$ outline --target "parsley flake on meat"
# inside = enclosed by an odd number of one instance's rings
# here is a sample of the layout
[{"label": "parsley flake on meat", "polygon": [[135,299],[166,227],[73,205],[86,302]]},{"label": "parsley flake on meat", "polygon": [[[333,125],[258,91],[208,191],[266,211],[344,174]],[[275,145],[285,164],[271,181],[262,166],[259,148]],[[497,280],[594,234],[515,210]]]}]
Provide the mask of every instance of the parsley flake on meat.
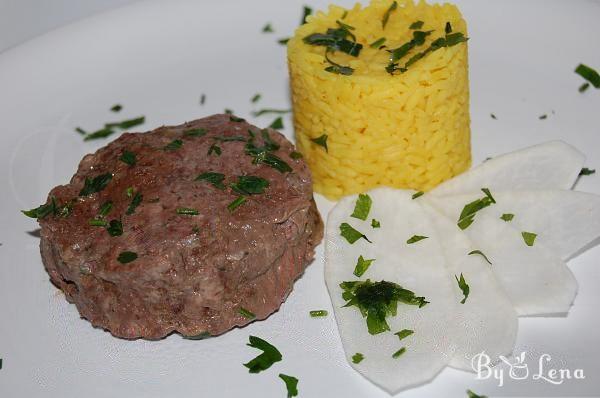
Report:
[{"label": "parsley flake on meat", "polygon": [[106,187],[113,177],[111,173],[106,173],[97,176],[93,178],[86,178],[84,183],[84,187],[82,189],[79,193],[79,196],[87,196],[101,191]]},{"label": "parsley flake on meat", "polygon": [[219,189],[225,189],[225,185],[223,183],[225,176],[224,174],[215,172],[204,172],[196,177],[194,181],[205,181],[211,184],[215,187]]},{"label": "parsley flake on meat", "polygon": [[126,150],[125,149],[119,159],[120,160],[130,166],[134,166],[136,163],[136,154],[130,151]]},{"label": "parsley flake on meat", "polygon": [[118,255],[117,259],[120,263],[125,264],[129,263],[137,259],[138,257],[137,253],[129,251],[123,251]]}]

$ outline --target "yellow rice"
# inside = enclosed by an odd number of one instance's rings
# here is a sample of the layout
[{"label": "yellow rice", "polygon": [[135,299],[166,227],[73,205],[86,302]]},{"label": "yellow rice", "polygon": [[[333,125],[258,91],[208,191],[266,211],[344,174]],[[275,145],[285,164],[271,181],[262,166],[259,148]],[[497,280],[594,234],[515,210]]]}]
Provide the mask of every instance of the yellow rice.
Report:
[{"label": "yellow rice", "polygon": [[[402,61],[427,48],[432,41],[443,35],[446,22],[450,22],[454,31],[467,35],[466,24],[459,11],[453,4],[431,5],[421,2],[415,5],[409,0],[398,0],[398,8],[392,12],[384,31],[381,22],[384,14],[391,4],[390,0],[374,0],[364,9],[358,4],[350,10],[331,5],[327,13],[320,12],[308,18],[308,22],[300,27],[288,44],[288,60],[290,72],[296,142],[312,171],[315,191],[334,199],[382,185],[426,191],[467,169],[471,161],[467,44],[463,43],[432,52],[409,67],[407,72],[392,76],[384,70],[389,61],[389,52],[370,48],[369,44],[382,37],[388,38],[385,44],[389,49],[398,47],[412,38],[411,23],[424,20],[423,31],[434,30],[424,45],[412,50]],[[343,22],[356,28],[352,32],[364,47],[357,58],[338,51],[329,57],[337,63],[355,68],[351,76],[330,73],[324,70],[329,64],[324,61],[325,47],[305,44],[302,39],[312,33],[323,33],[329,28],[337,28],[336,20],[341,20],[347,11]],[[310,140],[327,133],[328,152]]]}]

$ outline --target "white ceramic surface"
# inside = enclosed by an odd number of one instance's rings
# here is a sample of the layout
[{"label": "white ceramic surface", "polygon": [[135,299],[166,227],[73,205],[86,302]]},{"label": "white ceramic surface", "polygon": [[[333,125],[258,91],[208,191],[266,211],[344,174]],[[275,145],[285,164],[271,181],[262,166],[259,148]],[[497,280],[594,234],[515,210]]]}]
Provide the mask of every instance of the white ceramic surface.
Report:
[{"label": "white ceramic surface", "polygon": [[[157,342],[120,340],[90,326],[50,283],[40,261],[36,223],[18,212],[42,203],[51,187],[68,181],[81,157],[107,142],[84,142],[74,129],[77,125],[91,130],[110,120],[146,114],[145,130],[164,124],[176,124],[228,108],[260,125],[270,124],[272,117],[250,118],[252,108],[289,107],[285,50],[276,40],[290,35],[300,19],[302,0],[254,0],[191,1],[142,1],[65,27],[0,54],[0,358],[4,358],[0,376],[0,397],[286,397],[279,372],[298,376],[301,397],[387,397],[386,393],[364,379],[346,363],[333,316],[312,320],[307,311],[322,308],[332,310],[323,279],[322,249],[279,311],[268,319],[205,341],[182,340],[177,334]],[[595,46],[600,35],[600,3],[595,1],[494,1],[472,0],[458,2],[469,23],[473,146],[474,161],[551,139],[563,139],[587,153],[589,167],[600,169],[600,92],[593,89],[582,95],[576,90],[583,80],[572,71],[580,61],[600,69],[600,54]],[[507,378],[501,388],[496,380],[475,380],[475,375],[446,368],[433,383],[399,394],[403,397],[464,397],[466,388],[492,396],[592,396],[600,394],[600,347],[598,307],[600,303],[600,248],[595,248],[568,262],[580,284],[579,294],[567,318],[521,318],[516,352],[528,351],[529,378],[519,381]],[[283,360],[259,375],[249,374],[242,364],[258,353],[245,345],[250,334],[268,339],[283,352]],[[553,356],[550,366],[584,370],[586,378],[555,385],[533,377],[542,353]],[[582,178],[577,189],[600,194],[600,175]],[[329,201],[316,197],[323,216],[332,207]],[[277,33],[263,35],[261,28],[270,21]],[[118,116],[108,110],[115,102],[125,106]],[[255,107],[249,100],[257,91],[264,96]],[[286,134],[292,138],[291,121],[286,117]],[[322,9],[327,1],[315,0],[310,5]],[[198,103],[202,92],[208,96],[204,107]],[[547,120],[538,120],[540,114],[548,114]]]}]

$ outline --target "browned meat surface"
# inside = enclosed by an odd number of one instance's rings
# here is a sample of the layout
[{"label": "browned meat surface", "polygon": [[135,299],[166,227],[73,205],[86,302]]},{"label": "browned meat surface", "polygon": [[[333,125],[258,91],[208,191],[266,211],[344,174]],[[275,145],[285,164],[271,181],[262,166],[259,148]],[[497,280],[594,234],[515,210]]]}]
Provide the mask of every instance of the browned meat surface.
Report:
[{"label": "browned meat surface", "polygon": [[[263,319],[278,309],[292,289],[293,282],[301,275],[314,256],[314,247],[321,241],[323,226],[313,200],[310,172],[303,160],[290,157],[295,147],[278,132],[269,129],[266,142],[260,129],[228,115],[215,115],[178,126],[162,127],[147,133],[125,134],[93,154],[84,157],[69,184],[56,187],[49,194],[49,203],[53,197],[58,210],[40,220],[42,259],[53,283],[63,290],[68,300],[76,305],[82,317],[118,337],[157,339],[175,331],[190,336],[206,333],[216,335],[252,321],[238,312],[243,308]],[[267,179],[270,185],[260,194],[244,194],[246,202],[232,211],[227,206],[240,195],[229,186],[243,174]],[[270,137],[274,143],[269,152],[287,163],[293,170],[282,172],[248,153],[249,130],[256,136],[251,142],[258,148],[264,147]],[[113,176],[98,193],[81,192],[86,182],[106,173]],[[198,175],[208,171],[224,174],[222,190],[205,180],[195,180]],[[90,220],[97,224],[122,221],[122,235],[111,236],[107,227],[90,225]],[[137,259],[124,263],[117,259],[122,252],[136,252]],[[126,150],[136,155],[133,167],[120,159]],[[101,217],[102,205],[112,201],[111,212]],[[127,211],[136,195],[142,200],[133,211]],[[197,215],[177,214],[181,208],[197,210]],[[72,203],[67,216],[61,206]],[[214,149],[208,154],[214,144],[221,149],[220,157]]]}]

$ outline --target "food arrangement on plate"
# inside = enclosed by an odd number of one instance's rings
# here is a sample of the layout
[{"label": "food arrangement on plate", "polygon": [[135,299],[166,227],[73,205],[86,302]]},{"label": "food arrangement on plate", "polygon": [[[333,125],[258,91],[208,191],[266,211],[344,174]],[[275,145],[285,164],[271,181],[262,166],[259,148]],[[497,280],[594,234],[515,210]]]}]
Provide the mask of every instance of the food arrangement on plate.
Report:
[{"label": "food arrangement on plate", "polygon": [[[391,394],[432,381],[446,366],[472,372],[471,359],[484,351],[494,363],[514,352],[519,316],[553,316],[568,313],[577,293],[577,281],[565,263],[600,237],[600,196],[571,190],[580,176],[595,173],[585,166],[585,155],[563,141],[551,141],[495,157],[471,169],[467,25],[457,7],[422,2],[374,0],[368,5],[346,9],[332,5],[327,11],[308,16],[287,44],[296,145],[272,128],[261,129],[232,114],[220,114],[143,133],[126,133],[83,159],[70,182],[52,189],[45,204],[23,212],[41,223],[41,258],[52,282],[91,324],[124,339],[159,339],[175,332],[193,340],[213,336],[267,317],[278,309],[313,258],[315,247],[325,240],[325,279],[348,363],[359,373]],[[282,358],[276,347],[253,335],[248,344],[264,352],[246,365],[251,373],[263,371]],[[338,201],[323,226],[312,191]],[[576,71],[588,81],[579,90],[600,87],[600,77],[593,69],[581,64]],[[137,123],[133,121],[84,135],[86,139],[103,138]],[[298,378],[280,373],[291,397],[298,394]],[[325,311],[314,311],[310,316],[328,316]]]}]

